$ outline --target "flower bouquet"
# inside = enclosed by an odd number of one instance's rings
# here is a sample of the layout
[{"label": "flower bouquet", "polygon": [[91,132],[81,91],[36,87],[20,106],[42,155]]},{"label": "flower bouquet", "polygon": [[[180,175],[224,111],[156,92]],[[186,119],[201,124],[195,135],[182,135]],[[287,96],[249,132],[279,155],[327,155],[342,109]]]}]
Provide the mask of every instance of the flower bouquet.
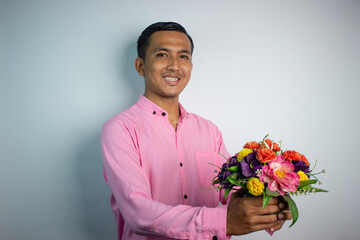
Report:
[{"label": "flower bouquet", "polygon": [[310,164],[305,156],[293,150],[282,151],[281,146],[281,142],[279,142],[280,145],[267,138],[267,134],[261,142],[251,141],[246,143],[241,151],[227,160],[219,170],[217,175],[213,180],[213,186],[219,189],[225,189],[225,200],[232,190],[240,190],[248,196],[263,196],[263,207],[264,209],[272,198],[281,196],[288,204],[293,220],[290,226],[293,226],[298,219],[298,210],[296,204],[289,195],[298,195],[319,192],[328,192],[322,189],[313,187],[312,184],[321,183],[315,175],[326,172],[324,170],[318,173],[313,173],[313,169],[310,170]]}]

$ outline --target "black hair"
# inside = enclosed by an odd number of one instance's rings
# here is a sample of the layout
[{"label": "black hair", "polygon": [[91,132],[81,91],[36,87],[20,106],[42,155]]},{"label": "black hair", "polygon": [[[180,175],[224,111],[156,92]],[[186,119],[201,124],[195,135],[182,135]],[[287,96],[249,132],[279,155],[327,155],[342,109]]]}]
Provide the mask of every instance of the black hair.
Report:
[{"label": "black hair", "polygon": [[148,26],[141,34],[138,39],[137,43],[137,47],[138,57],[143,58],[141,59],[145,60],[145,54],[146,50],[149,45],[149,40],[151,35],[156,32],[161,31],[176,31],[184,33],[188,38],[190,40],[191,46],[191,55],[193,52],[194,46],[193,41],[191,37],[187,32],[184,27],[179,24],[175,22],[158,22]]}]

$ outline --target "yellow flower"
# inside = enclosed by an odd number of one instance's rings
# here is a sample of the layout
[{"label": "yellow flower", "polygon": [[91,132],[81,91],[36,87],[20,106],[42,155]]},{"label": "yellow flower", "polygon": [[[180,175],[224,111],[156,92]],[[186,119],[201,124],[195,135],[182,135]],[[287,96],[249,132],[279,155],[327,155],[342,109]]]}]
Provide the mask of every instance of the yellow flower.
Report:
[{"label": "yellow flower", "polygon": [[239,162],[245,157],[249,154],[253,152],[253,150],[251,149],[245,148],[243,149],[239,152],[239,153],[237,157],[238,162]]},{"label": "yellow flower", "polygon": [[303,181],[308,180],[308,176],[302,171],[298,171],[297,174],[298,174],[300,178],[299,181]]},{"label": "yellow flower", "polygon": [[255,196],[261,196],[263,194],[264,190],[264,184],[257,178],[253,177],[249,179],[247,183],[247,187],[249,192],[250,193]]}]

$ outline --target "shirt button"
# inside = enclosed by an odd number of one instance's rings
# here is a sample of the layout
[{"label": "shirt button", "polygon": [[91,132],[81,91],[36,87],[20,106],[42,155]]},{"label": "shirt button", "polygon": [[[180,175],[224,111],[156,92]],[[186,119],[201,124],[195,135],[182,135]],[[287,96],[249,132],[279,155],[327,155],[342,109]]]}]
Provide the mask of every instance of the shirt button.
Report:
[{"label": "shirt button", "polygon": [[217,236],[213,236],[212,239],[213,240],[217,240],[218,239]]},{"label": "shirt button", "polygon": [[183,163],[180,163],[180,167],[184,166],[183,165]]},{"label": "shirt button", "polygon": [[167,114],[164,112],[162,112],[162,116],[165,116]]},{"label": "shirt button", "polygon": [[156,111],[153,111],[154,116],[156,113]]},{"label": "shirt button", "polygon": [[187,195],[184,195],[184,199],[187,199]]}]

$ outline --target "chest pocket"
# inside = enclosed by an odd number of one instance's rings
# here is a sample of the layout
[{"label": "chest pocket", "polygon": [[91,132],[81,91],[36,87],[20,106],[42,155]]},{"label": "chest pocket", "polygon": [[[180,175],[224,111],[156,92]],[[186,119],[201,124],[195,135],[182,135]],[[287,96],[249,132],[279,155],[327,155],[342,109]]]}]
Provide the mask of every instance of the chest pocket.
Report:
[{"label": "chest pocket", "polygon": [[204,188],[207,188],[213,186],[211,185],[213,178],[217,175],[214,171],[219,169],[216,166],[220,167],[219,154],[215,152],[195,152],[195,156],[196,162],[199,185]]},{"label": "chest pocket", "polygon": [[215,152],[195,152],[195,156],[199,186],[200,186],[199,193],[197,201],[197,205],[202,206],[214,207],[218,206],[219,202],[219,193],[212,185],[212,179],[218,174],[214,171],[219,169],[217,167],[220,163],[219,158],[219,154]]}]

